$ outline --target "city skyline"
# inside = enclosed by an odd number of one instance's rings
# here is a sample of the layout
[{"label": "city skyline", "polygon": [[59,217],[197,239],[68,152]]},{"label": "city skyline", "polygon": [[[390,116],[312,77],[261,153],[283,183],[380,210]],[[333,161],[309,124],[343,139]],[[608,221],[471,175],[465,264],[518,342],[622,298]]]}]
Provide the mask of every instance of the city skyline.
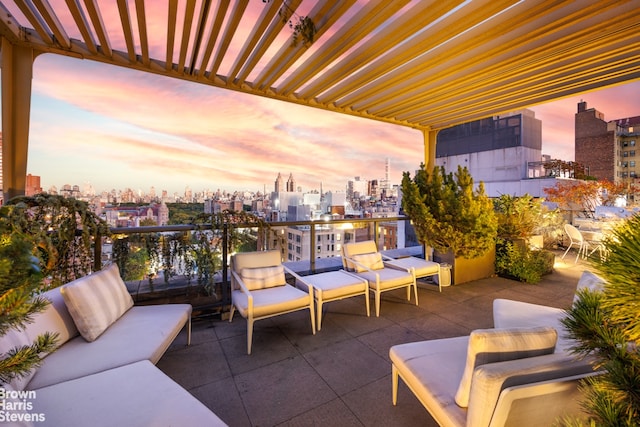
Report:
[{"label": "city skyline", "polygon": [[[42,55],[36,59],[34,67],[28,173],[40,176],[43,190],[53,186],[92,184],[97,192],[130,188],[147,192],[153,186],[158,194],[163,190],[181,195],[188,186],[192,191],[212,190],[272,191],[275,177],[292,173],[304,191],[319,189],[343,191],[349,179],[359,176],[367,180],[384,178],[386,157],[391,158],[391,183],[399,184],[402,172],[415,170],[423,159],[423,138],[421,132],[403,127],[253,96],[141,72],[53,55]],[[580,99],[603,113],[606,120],[640,115],[640,82],[634,82],[531,107],[542,122],[542,152],[563,160],[574,160],[574,115]]]}]

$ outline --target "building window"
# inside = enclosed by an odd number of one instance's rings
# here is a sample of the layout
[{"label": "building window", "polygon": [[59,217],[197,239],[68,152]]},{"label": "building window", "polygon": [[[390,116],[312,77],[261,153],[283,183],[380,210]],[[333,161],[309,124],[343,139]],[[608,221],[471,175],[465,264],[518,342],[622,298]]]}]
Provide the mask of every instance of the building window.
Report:
[{"label": "building window", "polygon": [[630,161],[629,163],[630,167],[634,167],[636,166],[636,162],[634,161]]},{"label": "building window", "polygon": [[635,157],[635,150],[631,150],[630,152],[629,150],[629,157]]},{"label": "building window", "polygon": [[321,242],[321,236],[319,236],[321,235],[317,236],[317,241],[320,242]]},{"label": "building window", "polygon": [[625,152],[627,151],[623,152],[623,157],[628,157],[629,156],[629,152]]},{"label": "building window", "polygon": [[296,243],[300,243],[301,241],[301,237],[300,235],[296,235]]},{"label": "building window", "polygon": [[628,166],[628,162],[623,162],[622,165],[623,168],[627,168]]},{"label": "building window", "polygon": [[634,146],[636,145],[636,141],[635,140],[631,140],[630,142],[629,140],[629,144],[630,146]]},{"label": "building window", "polygon": [[341,240],[341,235],[339,232],[336,236],[336,240],[339,241]]}]

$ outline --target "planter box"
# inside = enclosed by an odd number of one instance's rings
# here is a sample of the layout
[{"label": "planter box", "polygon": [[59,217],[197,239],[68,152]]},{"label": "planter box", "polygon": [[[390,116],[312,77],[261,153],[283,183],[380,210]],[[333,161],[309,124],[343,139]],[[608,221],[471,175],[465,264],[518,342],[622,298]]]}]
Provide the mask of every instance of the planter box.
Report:
[{"label": "planter box", "polygon": [[495,273],[495,246],[482,256],[474,259],[458,257],[454,257],[452,253],[441,253],[434,250],[433,261],[441,263],[447,263],[452,265],[452,284],[456,285],[493,276]]}]

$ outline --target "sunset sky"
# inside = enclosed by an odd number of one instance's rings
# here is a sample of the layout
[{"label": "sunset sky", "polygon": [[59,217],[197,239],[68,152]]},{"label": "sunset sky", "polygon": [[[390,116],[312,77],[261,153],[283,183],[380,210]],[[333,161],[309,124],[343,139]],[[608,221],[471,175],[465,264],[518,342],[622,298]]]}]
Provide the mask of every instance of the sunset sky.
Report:
[{"label": "sunset sky", "polygon": [[[403,171],[416,169],[423,158],[423,135],[412,129],[320,110],[94,62],[45,54],[35,59],[30,129],[28,173],[41,176],[42,189],[67,184],[83,186],[88,182],[98,191],[130,188],[148,193],[152,185],[158,194],[162,190],[183,194],[186,186],[195,191],[223,189],[229,190],[272,191],[275,178],[280,171],[286,179],[291,172],[303,191],[319,189],[344,191],[347,181],[357,175],[366,180],[383,178],[385,158],[391,158],[392,184],[399,184]],[[574,160],[574,115],[580,100],[604,113],[607,120],[640,115],[640,82],[636,82],[585,94],[533,107],[537,118],[542,120],[543,153],[565,160]]]}]

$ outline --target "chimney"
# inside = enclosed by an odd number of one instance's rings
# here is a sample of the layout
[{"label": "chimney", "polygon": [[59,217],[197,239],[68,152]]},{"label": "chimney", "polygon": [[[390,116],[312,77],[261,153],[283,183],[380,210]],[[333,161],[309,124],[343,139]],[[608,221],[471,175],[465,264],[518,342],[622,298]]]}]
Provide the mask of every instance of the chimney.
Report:
[{"label": "chimney", "polygon": [[587,107],[587,103],[586,102],[581,100],[578,104],[578,111],[576,112],[580,113],[586,111]]}]

